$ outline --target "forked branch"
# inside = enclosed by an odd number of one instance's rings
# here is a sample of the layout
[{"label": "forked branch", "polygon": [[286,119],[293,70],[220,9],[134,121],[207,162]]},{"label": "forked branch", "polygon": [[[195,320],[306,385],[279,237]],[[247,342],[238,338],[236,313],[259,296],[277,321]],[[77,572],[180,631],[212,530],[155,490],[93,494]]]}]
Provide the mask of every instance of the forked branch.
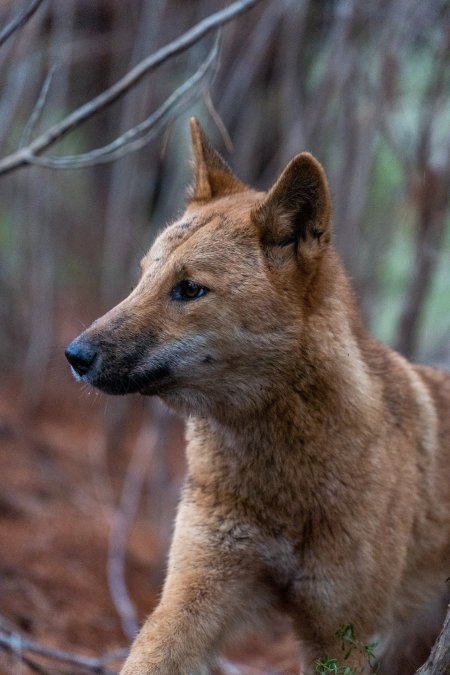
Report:
[{"label": "forked branch", "polygon": [[[262,0],[237,0],[226,8],[211,15],[201,21],[178,38],[174,40],[144,59],[113,85],[68,115],[60,122],[54,125],[40,135],[33,141],[15,152],[0,160],[0,174],[5,174],[25,165],[35,163],[37,156],[68,133],[93,116],[110,105],[134,87],[148,74],[153,71],[163,63],[192,46],[209,33],[223,26],[235,18],[257,5]],[[53,158],[46,158],[50,161],[40,163],[53,168],[62,168],[54,163]],[[111,153],[110,160],[115,159],[115,155]],[[129,150],[137,148],[130,145]]]},{"label": "forked branch", "polygon": [[128,130],[110,143],[86,153],[75,155],[59,156],[33,156],[29,157],[29,163],[43,166],[47,168],[66,169],[82,168],[116,160],[124,155],[144,147],[161,128],[170,121],[195,99],[199,97],[211,81],[219,51],[220,34],[219,33],[207,58],[193,75],[175,90],[157,110],[150,115],[142,122]]},{"label": "forked branch", "polygon": [[[25,637],[18,632],[6,630],[0,626],[0,650],[4,650],[17,658],[19,663],[26,663],[28,667],[38,673],[44,673],[48,672],[42,667],[43,660],[61,664],[61,668],[65,665],[70,666],[70,673],[96,673],[100,675],[115,675],[116,670],[111,670],[109,664],[122,661],[126,657],[127,649],[97,657],[89,657],[48,647]],[[35,657],[39,657],[39,661],[35,661]]]}]

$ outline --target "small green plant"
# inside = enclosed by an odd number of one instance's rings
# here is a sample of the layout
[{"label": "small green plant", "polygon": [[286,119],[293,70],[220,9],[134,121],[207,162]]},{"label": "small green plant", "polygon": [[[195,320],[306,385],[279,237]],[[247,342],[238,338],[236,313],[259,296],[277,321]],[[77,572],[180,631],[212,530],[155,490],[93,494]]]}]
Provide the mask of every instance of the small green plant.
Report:
[{"label": "small green plant", "polygon": [[[343,626],[336,632],[336,636],[341,643],[341,648],[344,653],[343,660],[348,660],[354,650],[366,656],[372,672],[375,673],[373,661],[375,656],[374,651],[376,647],[377,643],[365,644],[356,638],[354,627],[351,623]],[[323,658],[317,660],[314,665],[314,672],[318,675],[358,675],[359,671],[356,671],[349,666],[340,664],[336,658]]]},{"label": "small green plant", "polygon": [[354,627],[351,623],[343,626],[336,632],[336,636],[341,642],[341,648],[345,653],[344,660],[348,659],[354,649],[367,656],[367,658],[371,667],[373,666],[373,660],[375,656],[374,651],[378,643],[365,644],[356,638]]},{"label": "small green plant", "polygon": [[319,659],[315,662],[314,667],[314,671],[319,675],[356,675],[355,671],[348,666],[343,666],[338,664],[337,660],[333,658],[327,658],[325,659]]}]

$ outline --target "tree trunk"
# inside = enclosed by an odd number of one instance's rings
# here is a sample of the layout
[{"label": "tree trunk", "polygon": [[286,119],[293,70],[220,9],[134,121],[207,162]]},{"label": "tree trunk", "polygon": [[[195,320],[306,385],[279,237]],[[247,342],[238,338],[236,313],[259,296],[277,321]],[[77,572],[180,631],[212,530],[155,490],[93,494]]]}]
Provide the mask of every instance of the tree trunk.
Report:
[{"label": "tree trunk", "polygon": [[416,675],[450,675],[450,605],[449,605],[446,618],[440,634],[431,652],[429,657],[424,665],[416,671]]}]

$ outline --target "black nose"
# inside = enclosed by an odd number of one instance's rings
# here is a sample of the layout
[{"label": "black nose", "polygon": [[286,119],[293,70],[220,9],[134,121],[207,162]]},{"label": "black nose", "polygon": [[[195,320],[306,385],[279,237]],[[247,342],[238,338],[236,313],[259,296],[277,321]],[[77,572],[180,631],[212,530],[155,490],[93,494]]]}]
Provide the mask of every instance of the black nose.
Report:
[{"label": "black nose", "polygon": [[77,338],[69,344],[65,351],[65,355],[70,364],[77,373],[77,374],[81,376],[88,373],[96,358],[97,352],[95,348],[90,344]]}]

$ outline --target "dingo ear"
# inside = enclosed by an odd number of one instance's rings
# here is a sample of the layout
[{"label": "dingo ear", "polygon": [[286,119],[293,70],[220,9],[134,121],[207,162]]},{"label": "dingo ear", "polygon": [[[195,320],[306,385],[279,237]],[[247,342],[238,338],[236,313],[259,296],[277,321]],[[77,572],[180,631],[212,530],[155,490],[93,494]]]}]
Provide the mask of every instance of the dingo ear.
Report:
[{"label": "dingo ear", "polygon": [[233,175],[228,165],[210,143],[196,118],[191,118],[190,123],[193,151],[194,177],[194,183],[190,190],[189,197],[190,201],[206,201],[244,191],[248,188]]},{"label": "dingo ear", "polygon": [[313,262],[330,243],[331,235],[330,221],[331,217],[331,209],[329,191],[325,174],[319,162],[310,153],[301,153],[292,159],[274,185],[268,192],[262,203],[255,208],[252,215],[260,230],[262,245],[272,259],[281,256],[284,260],[292,249],[303,263]]}]

